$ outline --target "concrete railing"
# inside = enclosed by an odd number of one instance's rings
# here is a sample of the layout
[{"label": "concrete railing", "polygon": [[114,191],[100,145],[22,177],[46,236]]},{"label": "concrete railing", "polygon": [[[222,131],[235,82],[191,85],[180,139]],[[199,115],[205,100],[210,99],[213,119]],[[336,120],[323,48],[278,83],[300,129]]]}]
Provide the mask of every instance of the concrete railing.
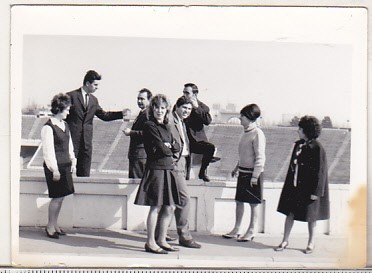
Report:
[{"label": "concrete railing", "polygon": [[[58,223],[64,227],[110,228],[115,229],[144,230],[148,207],[133,205],[138,186],[139,180],[120,178],[74,178],[75,194],[65,198]],[[195,231],[219,234],[229,231],[233,226],[235,219],[235,205],[234,201],[236,182],[232,181],[225,182],[215,181],[204,183],[199,180],[191,180],[187,182],[191,200],[190,221],[190,230]],[[20,203],[19,208],[20,226],[44,226],[47,222],[47,214],[49,201],[45,179],[41,172],[40,175],[22,176],[20,183]],[[276,211],[277,206],[283,183],[264,182],[264,203],[260,205],[259,226],[259,231],[272,234],[279,234],[283,232],[285,216]],[[330,184],[331,217],[329,221],[318,221],[317,232],[322,233],[345,234],[347,225],[347,213],[349,190],[349,185]],[[293,233],[307,233],[307,223],[296,222],[293,229]],[[247,228],[250,214],[249,206],[247,205],[242,227]],[[171,229],[175,229],[174,220]]]}]

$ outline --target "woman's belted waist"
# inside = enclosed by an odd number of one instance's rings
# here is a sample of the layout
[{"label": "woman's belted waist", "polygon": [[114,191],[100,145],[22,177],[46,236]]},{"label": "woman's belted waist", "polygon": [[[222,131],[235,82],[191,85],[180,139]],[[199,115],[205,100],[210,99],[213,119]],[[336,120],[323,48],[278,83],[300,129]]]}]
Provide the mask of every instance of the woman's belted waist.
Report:
[{"label": "woman's belted waist", "polygon": [[244,173],[253,173],[254,168],[248,168],[239,166],[238,168],[239,172]]}]

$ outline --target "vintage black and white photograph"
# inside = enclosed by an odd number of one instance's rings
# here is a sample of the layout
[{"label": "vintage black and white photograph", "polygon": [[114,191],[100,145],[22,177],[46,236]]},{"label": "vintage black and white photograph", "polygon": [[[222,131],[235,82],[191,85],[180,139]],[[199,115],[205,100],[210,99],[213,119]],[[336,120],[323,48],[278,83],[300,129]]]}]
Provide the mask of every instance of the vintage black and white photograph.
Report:
[{"label": "vintage black and white photograph", "polygon": [[363,267],[366,262],[366,167],[367,45],[367,10],[360,8],[206,6],[38,6],[12,6],[11,38],[12,212],[12,257],[14,265],[25,266],[149,267],[328,268]]}]

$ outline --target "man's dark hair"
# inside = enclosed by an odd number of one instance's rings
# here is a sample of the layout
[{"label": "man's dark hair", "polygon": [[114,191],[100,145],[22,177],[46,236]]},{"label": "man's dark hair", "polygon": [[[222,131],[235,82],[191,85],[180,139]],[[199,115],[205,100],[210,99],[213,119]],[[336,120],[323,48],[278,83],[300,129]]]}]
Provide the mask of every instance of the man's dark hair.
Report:
[{"label": "man's dark hair", "polygon": [[185,104],[191,104],[192,106],[192,101],[184,96],[181,96],[181,97],[177,99],[176,104],[174,106],[172,111],[173,111],[177,110],[175,109]]},{"label": "man's dark hair", "polygon": [[319,121],[316,117],[312,116],[308,116],[306,115],[302,117],[301,118],[298,125],[298,126],[303,129],[303,132],[309,140],[318,138],[320,136],[321,130],[321,125]]},{"label": "man's dark hair", "polygon": [[101,75],[97,73],[97,72],[93,70],[89,70],[86,74],[83,81],[83,85],[87,84],[85,83],[87,82],[92,83],[96,80],[101,80]]},{"label": "man's dark hair", "polygon": [[191,87],[194,94],[197,94],[198,92],[198,87],[193,83],[187,83],[183,86],[186,88],[187,87]]},{"label": "man's dark hair", "polygon": [[254,121],[258,118],[260,117],[261,113],[260,108],[255,104],[249,104],[241,109],[240,114],[248,118],[249,120]]},{"label": "man's dark hair", "polygon": [[70,106],[71,106],[71,100],[69,96],[66,94],[60,93],[56,95],[55,95],[52,100],[51,103],[51,113],[55,115],[62,112]]},{"label": "man's dark hair", "polygon": [[146,93],[147,94],[147,98],[149,101],[152,97],[152,92],[146,88],[144,88],[140,90],[139,93]]}]

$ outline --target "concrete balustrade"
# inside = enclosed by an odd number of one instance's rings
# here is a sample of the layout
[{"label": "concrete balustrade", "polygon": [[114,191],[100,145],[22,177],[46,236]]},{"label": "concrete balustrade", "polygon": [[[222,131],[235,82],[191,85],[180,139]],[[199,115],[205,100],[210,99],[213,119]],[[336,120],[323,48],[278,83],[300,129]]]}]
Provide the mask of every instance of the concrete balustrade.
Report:
[{"label": "concrete balustrade", "polygon": [[[74,183],[76,193],[65,198],[59,221],[60,226],[70,228],[75,227],[98,228],[125,229],[133,231],[145,230],[145,225],[148,207],[133,205],[138,186],[139,180],[120,178],[103,177],[75,178]],[[218,234],[230,231],[235,221],[235,204],[234,200],[236,181],[213,181],[205,184],[200,180],[189,180],[188,184],[191,205],[190,216],[190,229],[194,231]],[[22,174],[20,184],[20,204],[19,208],[20,226],[44,226],[47,222],[47,214],[49,201],[45,179],[40,171],[38,175],[26,176]],[[330,184],[331,216],[330,221],[318,221],[317,232],[328,234],[344,234],[347,230],[349,185],[341,184]],[[275,211],[277,206],[283,183],[264,182],[264,203],[260,205],[259,226],[259,231],[271,234],[279,234],[283,232],[285,216]],[[307,223],[296,222],[292,233],[307,233]],[[247,229],[251,210],[246,203],[246,211],[243,221],[242,228]],[[173,219],[171,229],[175,230],[175,223]]]}]

